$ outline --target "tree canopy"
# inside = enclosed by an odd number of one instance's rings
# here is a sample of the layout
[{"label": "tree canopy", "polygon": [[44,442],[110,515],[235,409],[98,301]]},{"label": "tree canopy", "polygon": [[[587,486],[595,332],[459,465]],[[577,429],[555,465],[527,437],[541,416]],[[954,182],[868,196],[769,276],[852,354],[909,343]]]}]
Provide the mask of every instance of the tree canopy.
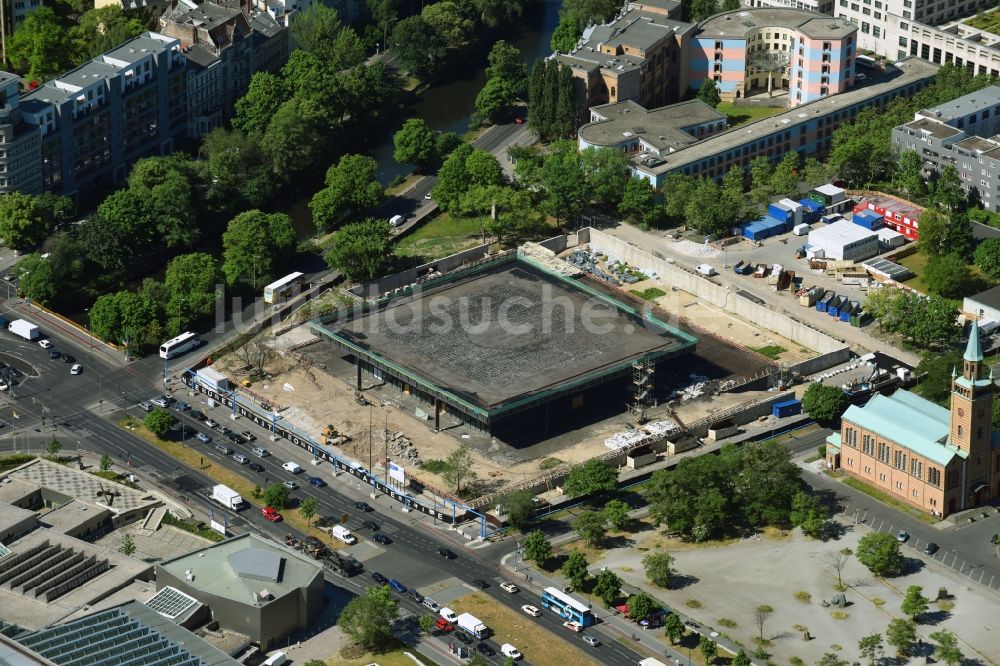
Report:
[{"label": "tree canopy", "polygon": [[843,390],[836,386],[828,386],[818,382],[812,382],[804,393],[802,400],[802,408],[813,418],[819,421],[829,421],[839,418],[849,405],[849,401]]},{"label": "tree canopy", "polygon": [[885,577],[897,575],[902,572],[903,564],[903,557],[900,551],[900,544],[893,535],[881,532],[872,532],[865,535],[859,540],[855,554],[859,561],[876,575]]},{"label": "tree canopy", "polygon": [[264,284],[274,277],[274,272],[287,262],[290,250],[295,246],[295,232],[290,218],[284,213],[264,213],[258,210],[251,210],[239,214],[230,221],[223,235],[223,257],[222,272],[230,286],[239,282],[250,283],[255,290],[259,284]]},{"label": "tree canopy", "polygon": [[383,585],[369,588],[361,594],[349,601],[339,615],[338,624],[354,643],[370,651],[382,651],[395,641],[392,627],[399,615],[398,603],[387,586]]},{"label": "tree canopy", "polygon": [[349,280],[362,281],[376,277],[391,258],[393,253],[391,241],[391,228],[387,220],[369,218],[363,221],[345,225],[337,232],[332,246],[323,257],[328,265],[344,274]]},{"label": "tree canopy", "polygon": [[602,491],[610,491],[617,488],[618,480],[618,473],[616,468],[601,460],[593,459],[573,468],[570,472],[563,486],[565,494],[571,497],[583,496]]}]

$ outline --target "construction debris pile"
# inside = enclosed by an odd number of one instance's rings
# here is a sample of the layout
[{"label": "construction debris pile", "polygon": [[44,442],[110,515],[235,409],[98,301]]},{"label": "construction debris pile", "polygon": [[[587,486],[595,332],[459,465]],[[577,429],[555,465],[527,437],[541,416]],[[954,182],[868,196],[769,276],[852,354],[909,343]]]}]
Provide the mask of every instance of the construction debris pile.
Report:
[{"label": "construction debris pile", "polygon": [[692,256],[711,258],[719,256],[720,251],[716,248],[704,243],[698,243],[688,240],[683,240],[674,243],[672,247],[677,250],[685,254]]},{"label": "construction debris pile", "polygon": [[687,401],[698,397],[704,394],[710,390],[709,379],[707,376],[703,376],[692,373],[688,376],[691,383],[684,387],[674,390],[669,397],[673,400]]},{"label": "construction debris pile", "polygon": [[620,287],[623,283],[633,284],[649,278],[656,279],[657,275],[656,271],[634,267],[618,259],[607,257],[604,270],[600,267],[599,262],[606,256],[584,249],[575,249],[566,258],[566,262],[582,271],[593,275]]},{"label": "construction debris pile", "polygon": [[630,429],[623,432],[616,433],[603,441],[606,447],[613,450],[630,449],[642,444],[654,442],[674,432],[679,431],[678,425],[670,421],[652,421],[643,425],[641,429]]},{"label": "construction debris pile", "polygon": [[388,451],[392,460],[414,467],[420,466],[422,462],[419,453],[416,448],[409,439],[401,432],[398,431],[393,433],[387,433],[388,440]]},{"label": "construction debris pile", "polygon": [[558,259],[554,252],[535,242],[525,242],[518,249],[519,254],[538,263],[555,272],[568,277],[576,277],[581,273],[581,269],[577,266],[568,263]]}]

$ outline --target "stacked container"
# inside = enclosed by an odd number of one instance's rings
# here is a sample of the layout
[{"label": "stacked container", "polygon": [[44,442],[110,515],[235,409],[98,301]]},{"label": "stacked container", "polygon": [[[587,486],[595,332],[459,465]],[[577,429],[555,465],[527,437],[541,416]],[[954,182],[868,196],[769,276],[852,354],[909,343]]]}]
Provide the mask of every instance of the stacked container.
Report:
[{"label": "stacked container", "polygon": [[858,225],[864,228],[872,231],[876,231],[880,229],[884,226],[884,220],[883,216],[870,210],[862,210],[864,211],[855,212],[853,216],[853,222]]}]

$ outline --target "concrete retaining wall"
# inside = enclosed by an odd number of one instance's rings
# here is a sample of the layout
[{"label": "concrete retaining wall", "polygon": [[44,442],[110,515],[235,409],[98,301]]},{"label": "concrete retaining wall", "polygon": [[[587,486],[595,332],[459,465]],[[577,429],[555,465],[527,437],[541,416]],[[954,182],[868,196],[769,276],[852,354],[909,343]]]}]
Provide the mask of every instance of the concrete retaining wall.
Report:
[{"label": "concrete retaining wall", "polygon": [[480,259],[488,252],[489,244],[483,244],[436,260],[405,271],[383,277],[357,286],[349,291],[363,298],[376,296],[414,283],[421,276],[434,270],[444,273],[455,269],[468,262]]},{"label": "concrete retaining wall", "polygon": [[809,376],[835,366],[840,365],[849,361],[851,356],[850,349],[844,346],[843,348],[824,354],[791,366],[791,370],[803,376]]},{"label": "concrete retaining wall", "polygon": [[782,313],[740,297],[734,292],[708,278],[701,276],[678,265],[667,261],[620,239],[611,236],[596,229],[591,228],[580,231],[580,242],[589,242],[593,249],[622,260],[645,272],[655,272],[666,284],[689,293],[704,301],[727,311],[788,339],[802,346],[819,352],[823,355],[846,348],[841,342],[817,330]]}]

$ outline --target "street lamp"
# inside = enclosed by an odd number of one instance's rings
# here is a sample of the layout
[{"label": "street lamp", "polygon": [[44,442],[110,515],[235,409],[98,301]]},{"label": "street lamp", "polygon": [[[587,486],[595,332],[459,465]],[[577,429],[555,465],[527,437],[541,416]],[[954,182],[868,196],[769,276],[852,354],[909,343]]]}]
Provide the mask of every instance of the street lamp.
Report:
[{"label": "street lamp", "polygon": [[382,43],[384,46],[383,52],[388,52],[389,46],[387,39],[387,31],[388,25],[392,22],[398,20],[394,17],[384,22],[383,27],[383,38]]}]

